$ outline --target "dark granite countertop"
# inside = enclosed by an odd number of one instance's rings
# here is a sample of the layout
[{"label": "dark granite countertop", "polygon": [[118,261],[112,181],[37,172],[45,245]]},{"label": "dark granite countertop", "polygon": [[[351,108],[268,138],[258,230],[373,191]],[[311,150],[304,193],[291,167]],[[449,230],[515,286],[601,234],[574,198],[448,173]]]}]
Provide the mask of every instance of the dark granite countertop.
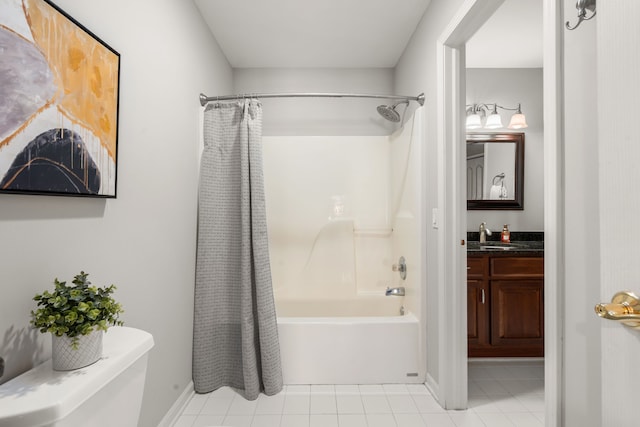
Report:
[{"label": "dark granite countertop", "polygon": [[542,256],[544,253],[544,232],[511,232],[511,243],[504,243],[500,242],[500,232],[494,232],[491,236],[487,236],[486,243],[479,244],[479,232],[467,232],[467,251],[469,255],[497,254],[524,255],[537,255]]},{"label": "dark granite countertop", "polygon": [[502,253],[514,255],[531,254],[531,253],[540,254],[544,253],[544,241],[513,241],[510,243],[503,243],[495,241],[489,241],[481,244],[477,241],[467,241],[467,252],[470,254]]}]

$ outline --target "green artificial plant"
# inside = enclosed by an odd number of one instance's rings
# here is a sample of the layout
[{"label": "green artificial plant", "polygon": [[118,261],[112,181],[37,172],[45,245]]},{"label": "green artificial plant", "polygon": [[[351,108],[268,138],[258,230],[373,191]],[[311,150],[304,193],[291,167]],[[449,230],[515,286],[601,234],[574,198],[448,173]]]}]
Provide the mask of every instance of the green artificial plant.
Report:
[{"label": "green artificial plant", "polygon": [[91,282],[87,280],[88,274],[82,271],[72,280],[73,286],[67,286],[66,282],[61,282],[56,278],[54,282],[55,288],[53,292],[45,291],[41,294],[36,294],[34,298],[39,308],[31,312],[32,319],[30,323],[44,333],[49,332],[59,337],[65,335],[72,338],[72,348],[77,349],[80,335],[87,335],[96,330],[107,331],[109,326],[124,324],[118,317],[123,311],[120,304],[113,299],[111,295],[116,288],[113,284],[105,288],[90,286]]}]

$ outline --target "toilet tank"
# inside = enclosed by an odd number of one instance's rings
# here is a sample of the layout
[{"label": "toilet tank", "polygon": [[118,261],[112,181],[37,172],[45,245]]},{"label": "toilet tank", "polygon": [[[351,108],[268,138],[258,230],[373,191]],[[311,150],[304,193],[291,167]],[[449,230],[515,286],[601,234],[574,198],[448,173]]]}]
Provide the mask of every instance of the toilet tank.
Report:
[{"label": "toilet tank", "polygon": [[148,352],[154,346],[152,335],[142,330],[126,327],[112,327],[104,334],[102,359],[92,365],[73,371],[53,371],[50,359],[43,363],[0,386],[0,427],[74,427],[83,426],[100,427],[104,426],[133,427],[137,426],[143,395]]}]

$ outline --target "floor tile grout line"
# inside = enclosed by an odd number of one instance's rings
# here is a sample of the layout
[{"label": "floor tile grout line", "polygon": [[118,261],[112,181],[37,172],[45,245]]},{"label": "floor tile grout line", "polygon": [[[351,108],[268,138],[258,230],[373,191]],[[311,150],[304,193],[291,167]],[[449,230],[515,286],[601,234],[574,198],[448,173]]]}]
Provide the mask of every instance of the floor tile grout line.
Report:
[{"label": "floor tile grout line", "polygon": [[[288,393],[287,387],[282,390],[283,399],[281,410],[266,415],[279,415],[281,422],[284,415],[296,415],[285,413],[285,405],[287,396],[296,394],[308,396],[307,412],[302,414],[310,424],[313,415],[327,415],[325,414],[312,414],[311,409],[311,395],[332,395],[331,401],[336,410],[331,413],[338,421],[341,415],[361,415],[365,417],[383,414],[369,412],[364,405],[364,396],[385,396],[385,401],[390,411],[385,413],[392,416],[395,422],[398,422],[399,416],[411,414],[418,415],[424,420],[431,412],[422,412],[417,400],[421,395],[432,396],[425,387],[424,393],[415,388],[415,384],[390,385],[367,388],[358,386],[357,390],[347,388],[339,389],[336,384],[326,388],[316,388],[312,393],[310,384],[306,393]],[[523,410],[513,411],[505,407],[496,408],[497,412],[505,415],[526,413],[540,421],[540,414],[544,414],[544,410],[538,411],[531,409],[537,399],[541,399],[544,406],[544,388],[539,389],[532,385],[523,386],[524,392],[518,393],[518,382],[526,381],[533,383],[541,380],[532,375],[527,378],[516,377],[511,380],[502,376],[498,378],[492,378],[482,374],[478,377],[470,373],[470,383],[479,380],[483,381],[492,380],[496,384],[505,385],[499,381],[510,381],[513,387],[504,387],[505,393],[495,394],[485,392],[476,386],[476,394],[470,393],[470,399],[483,399],[490,403],[499,400],[500,396],[514,398],[521,405]],[[339,396],[358,396],[362,407],[362,413],[341,412],[338,407]],[[397,400],[391,396],[403,396],[410,399],[417,412],[405,412],[394,410],[391,400]],[[219,416],[225,418],[237,414],[230,414],[231,409],[234,401],[241,398],[238,394],[234,394],[223,415],[203,414],[206,402],[198,407],[197,414],[180,414],[195,418],[206,415]],[[258,401],[249,413],[240,415],[250,417],[253,423],[258,412]],[[480,414],[489,412],[476,411],[472,406],[468,410],[480,418]],[[446,415],[450,418],[448,411],[443,410]],[[207,400],[216,397],[208,395]],[[191,425],[196,424],[191,419]]]}]

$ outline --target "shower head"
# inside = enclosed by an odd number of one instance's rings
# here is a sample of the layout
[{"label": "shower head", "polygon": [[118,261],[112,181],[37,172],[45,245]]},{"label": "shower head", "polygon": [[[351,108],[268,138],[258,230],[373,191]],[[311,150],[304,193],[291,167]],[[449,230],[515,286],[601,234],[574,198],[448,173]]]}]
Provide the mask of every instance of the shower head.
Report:
[{"label": "shower head", "polygon": [[377,108],[378,113],[385,119],[395,123],[400,122],[401,118],[399,113],[396,111],[396,107],[400,104],[409,104],[409,100],[404,100],[406,101],[401,101],[391,106],[387,105],[379,105]]},{"label": "shower head", "polygon": [[400,121],[400,116],[398,112],[397,111],[396,112],[394,107],[386,105],[379,105],[377,108],[378,113],[385,119],[395,123]]}]

